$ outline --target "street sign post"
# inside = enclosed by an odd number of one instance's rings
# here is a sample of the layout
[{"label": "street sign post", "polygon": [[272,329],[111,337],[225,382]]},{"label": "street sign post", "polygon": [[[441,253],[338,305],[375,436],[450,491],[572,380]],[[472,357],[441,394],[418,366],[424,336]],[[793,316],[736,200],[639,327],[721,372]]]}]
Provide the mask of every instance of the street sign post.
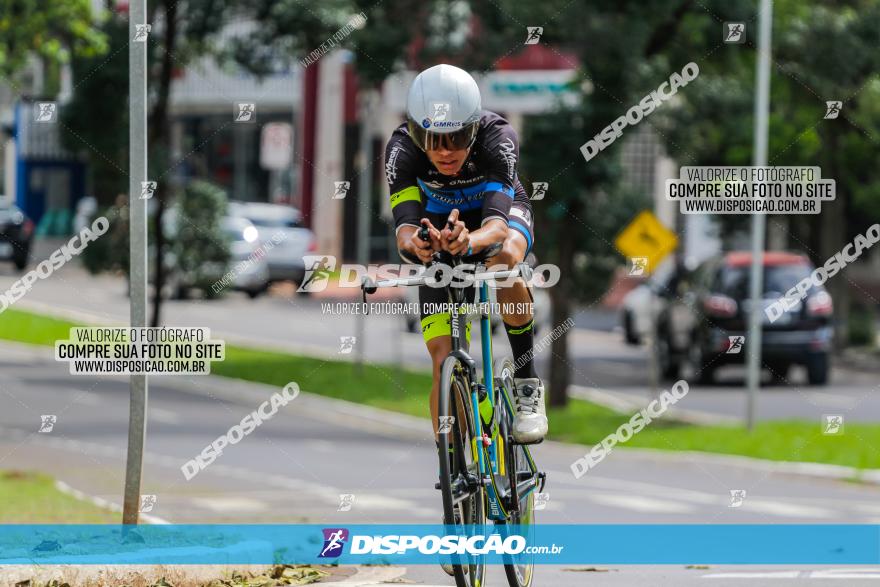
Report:
[{"label": "street sign post", "polygon": [[[129,11],[129,117],[130,164],[129,187],[130,234],[130,327],[146,327],[147,279],[147,205],[149,200],[141,198],[142,185],[147,179],[147,47],[146,36],[150,33],[146,23],[146,0],[131,0]],[[128,444],[123,507],[123,524],[137,524],[139,517],[141,480],[144,444],[146,431],[146,409],[148,388],[146,375],[130,375],[130,406]]]},{"label": "street sign post", "polygon": [[[746,419],[749,431],[753,430],[754,426],[757,397],[760,386],[763,294],[763,255],[765,244],[766,217],[761,213],[755,213],[752,217],[750,285],[751,308],[748,316],[747,357],[747,378],[748,394]],[[762,0],[760,4],[758,45],[756,75],[756,87],[753,166],[767,166],[768,125],[772,8],[772,0]]]}]

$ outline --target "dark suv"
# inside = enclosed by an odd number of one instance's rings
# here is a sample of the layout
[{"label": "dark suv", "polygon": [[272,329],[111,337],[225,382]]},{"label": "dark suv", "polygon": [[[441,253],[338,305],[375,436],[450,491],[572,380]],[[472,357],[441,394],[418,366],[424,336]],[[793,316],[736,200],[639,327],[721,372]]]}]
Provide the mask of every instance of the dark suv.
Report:
[{"label": "dark suv", "polygon": [[0,260],[11,260],[17,269],[22,270],[27,266],[34,226],[31,220],[27,218],[21,210],[12,204],[5,201],[0,196]]},{"label": "dark suv", "polygon": [[[680,277],[667,291],[668,303],[658,320],[658,360],[663,376],[673,379],[678,377],[681,366],[686,363],[700,382],[710,382],[719,366],[746,362],[748,344],[746,338],[748,329],[750,252],[732,252],[705,262],[693,272]],[[792,363],[806,365],[810,384],[824,384],[828,381],[833,306],[831,297],[823,287],[811,286],[803,300],[771,323],[763,310],[813,271],[814,267],[805,255],[782,252],[766,252],[763,259],[762,342],[762,360],[776,380],[784,379]]]}]

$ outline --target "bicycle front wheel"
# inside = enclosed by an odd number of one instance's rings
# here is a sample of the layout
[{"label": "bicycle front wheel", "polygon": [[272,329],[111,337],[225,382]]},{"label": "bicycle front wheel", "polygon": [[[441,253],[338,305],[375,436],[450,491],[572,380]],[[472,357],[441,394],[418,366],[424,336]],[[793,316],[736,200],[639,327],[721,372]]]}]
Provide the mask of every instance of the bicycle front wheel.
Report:
[{"label": "bicycle front wheel", "polygon": [[[438,429],[440,470],[440,483],[444,513],[444,524],[451,526],[468,526],[472,528],[484,527],[486,523],[485,499],[477,451],[482,449],[476,438],[472,411],[470,407],[470,390],[461,361],[449,356],[442,365],[438,417]],[[457,587],[482,587],[484,582],[485,564],[479,556],[466,560],[460,559],[452,564]]]},{"label": "bicycle front wheel", "polygon": [[[533,544],[534,530],[534,513],[535,491],[534,486],[523,489],[523,481],[534,477],[535,473],[525,447],[512,443],[512,423],[515,412],[503,396],[496,407],[499,417],[500,433],[504,441],[504,457],[507,464],[506,479],[509,495],[508,505],[509,509],[508,524],[518,527],[519,531],[526,537],[528,546]],[[524,554],[508,556],[504,566],[509,585],[513,587],[531,587],[534,571],[534,555]],[[496,361],[493,370],[498,381],[509,399],[513,401],[515,395],[513,362],[508,356]]]}]

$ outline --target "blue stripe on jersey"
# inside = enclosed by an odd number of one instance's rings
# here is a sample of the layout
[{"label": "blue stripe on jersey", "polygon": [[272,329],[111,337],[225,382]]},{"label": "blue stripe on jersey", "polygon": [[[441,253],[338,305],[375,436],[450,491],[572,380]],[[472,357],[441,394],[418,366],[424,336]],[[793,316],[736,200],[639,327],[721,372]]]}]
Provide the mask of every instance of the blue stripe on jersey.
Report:
[{"label": "blue stripe on jersey", "polygon": [[422,180],[417,179],[419,186],[426,196],[427,200],[425,208],[426,212],[439,213],[448,212],[455,208],[464,211],[482,208],[483,199],[482,195],[488,192],[498,191],[514,199],[514,189],[499,182],[492,182],[484,181],[468,188],[452,189],[434,189],[427,186]]},{"label": "blue stripe on jersey", "polygon": [[528,228],[519,222],[514,220],[509,220],[508,225],[512,228],[516,229],[524,235],[527,241],[527,252],[531,250],[532,246],[532,241],[529,232]]}]

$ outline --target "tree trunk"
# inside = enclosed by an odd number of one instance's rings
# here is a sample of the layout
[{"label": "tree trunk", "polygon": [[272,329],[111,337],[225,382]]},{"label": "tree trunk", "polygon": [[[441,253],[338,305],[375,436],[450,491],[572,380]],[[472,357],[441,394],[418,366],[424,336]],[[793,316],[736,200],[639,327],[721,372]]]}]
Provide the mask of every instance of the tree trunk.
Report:
[{"label": "tree trunk", "polygon": [[[552,303],[551,322],[551,327],[555,329],[567,321],[572,315],[570,275],[573,276],[574,239],[568,238],[559,239],[558,260],[561,277],[559,283],[548,289]],[[550,360],[549,389],[549,405],[555,407],[563,407],[567,405],[568,399],[567,390],[571,379],[570,366],[568,358],[568,335],[566,331],[552,343]],[[561,226],[556,226],[560,233],[565,229]]]},{"label": "tree trunk", "polygon": [[[173,65],[173,54],[176,42],[177,14],[177,0],[165,0],[163,8],[165,20],[163,34],[161,67],[159,75],[156,103],[150,115],[148,137],[148,151],[157,149],[168,136],[168,106]],[[164,284],[163,250],[164,236],[162,229],[162,218],[165,206],[165,198],[169,191],[164,188],[164,183],[159,180],[154,196],[158,200],[154,224],[155,256],[154,289],[152,315],[150,319],[150,326],[157,327],[161,324],[162,291]],[[167,157],[163,157],[163,168],[168,164]]]},{"label": "tree trunk", "polygon": [[[836,200],[824,203],[820,217],[820,223],[818,257],[813,259],[814,263],[819,266],[841,249],[849,239],[846,229],[846,218],[849,195],[838,190]],[[849,288],[848,270],[844,269],[836,276],[826,281],[825,286],[833,300],[835,321],[834,344],[835,351],[841,351],[848,343],[848,319],[850,311],[851,299]],[[823,175],[831,178],[840,177],[842,172],[838,158],[839,149],[837,133],[832,127],[829,131],[828,141],[829,165]]]}]

